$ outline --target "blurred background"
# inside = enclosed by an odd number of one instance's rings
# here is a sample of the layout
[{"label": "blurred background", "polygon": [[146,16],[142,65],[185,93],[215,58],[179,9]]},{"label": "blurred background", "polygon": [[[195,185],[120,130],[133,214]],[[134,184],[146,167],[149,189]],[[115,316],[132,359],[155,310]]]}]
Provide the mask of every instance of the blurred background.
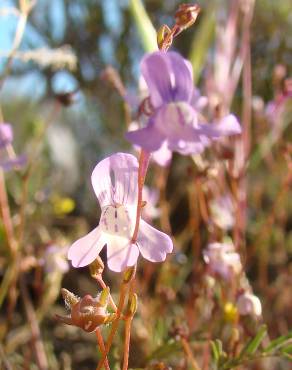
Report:
[{"label": "blurred background", "polygon": [[[111,65],[116,71],[115,83],[120,77],[128,97],[137,94],[140,61],[145,52],[153,51],[153,30],[150,25],[145,37],[139,26],[142,22],[134,1],[120,0],[38,0],[30,12],[20,44],[7,68],[10,54],[19,20],[17,1],[0,0],[0,68],[1,80],[0,103],[4,121],[13,125],[15,151],[33,160],[33,167],[26,185],[25,223],[23,233],[23,259],[30,267],[19,265],[23,272],[41,329],[42,337],[50,369],[93,369],[97,362],[98,355],[95,338],[74,327],[67,327],[54,321],[54,314],[65,312],[58,290],[63,286],[81,296],[87,293],[97,294],[96,283],[89,277],[87,269],[75,270],[64,265],[64,256],[47,267],[45,260],[50,260],[50,248],[55,245],[64,249],[98,223],[100,211],[90,184],[91,171],[97,162],[107,155],[116,151],[134,151],[124,137],[129,121],[129,112],[124,100],[104,69]],[[291,150],[291,98],[280,118],[271,119],[268,103],[274,103],[285,80],[289,97],[292,92],[290,76],[292,63],[292,6],[290,0],[255,0],[251,32],[252,102],[251,166],[247,178],[248,187],[246,273],[255,291],[262,300],[264,322],[268,324],[271,338],[285,334],[291,324],[291,280],[292,222],[291,181],[287,157]],[[200,174],[197,168],[193,176],[192,159],[175,155],[171,166],[166,170],[152,165],[146,183],[163,189],[163,201],[167,203],[170,224],[161,220],[154,221],[158,227],[169,228],[179,242],[175,252],[166,265],[153,268],[150,263],[141,260],[139,267],[141,301],[138,314],[133,325],[133,340],[130,363],[133,368],[146,368],[153,358],[170,364],[177,347],[162,347],[174,335],[171,331],[192,307],[188,303],[200,288],[203,264],[201,255],[193,252],[192,245],[193,236],[188,224],[196,214],[192,213],[189,187]],[[225,0],[197,1],[201,8],[201,12],[195,24],[176,38],[172,48],[193,62],[195,82],[203,95],[208,95],[208,80],[216,58],[216,40],[234,2]],[[29,331],[18,289],[15,285],[12,296],[2,286],[1,295],[0,337],[3,365],[9,363],[12,369],[38,369],[29,343]],[[26,170],[5,172],[7,190],[14,224],[19,224]],[[173,15],[180,1],[147,0],[142,3],[156,31],[163,24],[174,25]],[[0,279],[4,279],[9,263],[3,225],[0,223]],[[240,79],[232,101],[231,111],[241,117],[243,100],[242,83]],[[248,369],[289,369],[289,363],[284,361],[249,365]],[[203,220],[195,229],[200,235],[201,249],[208,239]],[[118,337],[111,361],[118,370],[120,341]],[[107,271],[105,275],[114,293],[118,284],[116,275]],[[165,177],[165,170],[169,179],[165,189],[161,183]],[[208,321],[195,329],[203,332]],[[238,44],[242,32],[238,25]],[[184,368],[174,362],[173,368]],[[32,255],[38,262],[28,260]],[[217,334],[222,332],[218,323]],[[165,316],[161,318],[162,306]]]}]

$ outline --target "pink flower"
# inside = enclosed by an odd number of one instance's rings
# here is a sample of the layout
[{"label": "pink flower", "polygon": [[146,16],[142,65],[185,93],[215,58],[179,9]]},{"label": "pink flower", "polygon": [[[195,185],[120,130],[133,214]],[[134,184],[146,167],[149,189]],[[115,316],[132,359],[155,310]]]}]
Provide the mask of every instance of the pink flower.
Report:
[{"label": "pink flower", "polygon": [[235,252],[233,244],[221,243],[216,242],[214,243],[210,243],[207,247],[203,252],[203,256],[204,260],[209,266],[210,270],[215,274],[220,275],[224,279],[228,280],[235,275],[241,273],[242,267],[239,254]]},{"label": "pink flower", "polygon": [[258,297],[250,293],[246,292],[239,296],[239,297],[237,301],[237,307],[240,314],[241,315],[245,315],[260,316],[262,313],[262,308],[261,303]]},{"label": "pink flower", "polygon": [[113,271],[119,272],[123,271],[126,267],[135,265],[140,252],[145,259],[154,262],[161,262],[165,260],[166,254],[172,252],[173,246],[170,237],[154,228],[141,219],[137,242],[133,244],[131,240],[135,226],[138,191],[138,162],[136,158],[130,154],[120,153],[116,153],[106,158],[97,164],[93,172],[91,177],[93,188],[100,204],[101,210],[101,218],[98,226],[88,234],[74,243],[70,248],[68,253],[68,257],[74,267],[82,267],[87,265],[94,261],[106,244],[107,248],[107,259],[108,267]]}]

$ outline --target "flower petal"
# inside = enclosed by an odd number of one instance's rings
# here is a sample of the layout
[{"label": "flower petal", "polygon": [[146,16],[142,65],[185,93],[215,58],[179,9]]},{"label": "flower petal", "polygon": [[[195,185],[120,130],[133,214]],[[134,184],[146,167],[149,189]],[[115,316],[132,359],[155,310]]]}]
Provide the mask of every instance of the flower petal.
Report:
[{"label": "flower petal", "polygon": [[146,55],[141,62],[141,72],[148,86],[151,101],[154,107],[157,108],[166,103],[177,101],[185,101],[190,102],[193,92],[193,83],[192,70],[190,67],[190,63],[182,57],[177,52],[170,52],[166,53],[161,51],[159,51]]},{"label": "flower petal", "polygon": [[127,132],[125,136],[132,144],[137,145],[150,152],[158,150],[162,145],[165,138],[150,122],[147,127],[138,130],[132,131]]},{"label": "flower petal", "polygon": [[138,161],[133,155],[125,153],[116,153],[106,158],[97,164],[93,171],[91,179],[93,188],[98,199],[101,207],[114,204],[133,205],[137,204],[137,198],[138,188],[137,184],[138,168]]},{"label": "flower petal", "polygon": [[120,272],[124,270],[129,266],[133,266],[137,261],[139,254],[139,250],[136,245],[130,243],[128,239],[122,237],[116,236],[111,236],[107,241],[107,261],[109,269],[116,272]]},{"label": "flower petal", "polygon": [[221,136],[229,136],[239,134],[241,134],[242,131],[241,126],[238,120],[235,115],[231,114],[230,114],[221,119],[219,123],[214,124],[214,128],[216,128]]},{"label": "flower petal", "polygon": [[172,89],[170,73],[169,69],[169,65],[167,61],[166,53],[158,51],[147,55],[142,59],[141,66],[141,72],[145,80],[148,87],[152,105],[157,108],[166,102],[172,102]]},{"label": "flower petal", "polygon": [[88,234],[80,239],[73,243],[68,252],[68,259],[71,260],[73,267],[83,267],[89,264],[94,261],[96,257],[97,257],[104,246],[106,242],[102,233],[99,226],[98,226]]},{"label": "flower petal", "polygon": [[137,243],[140,251],[143,257],[148,260],[152,262],[161,262],[165,260],[167,253],[171,253],[173,249],[173,245],[172,241],[170,237],[164,233],[159,231],[148,224],[145,221],[141,220],[140,225]]},{"label": "flower petal", "polygon": [[155,162],[162,167],[166,167],[170,165],[172,158],[172,152],[168,149],[167,142],[165,141],[160,148],[152,153],[152,157]]},{"label": "flower petal", "polygon": [[167,55],[170,60],[171,68],[171,72],[174,76],[174,81],[172,93],[174,101],[183,101],[190,102],[192,98],[193,94],[193,79],[192,68],[190,62],[185,59],[179,54],[175,52],[168,52]]}]

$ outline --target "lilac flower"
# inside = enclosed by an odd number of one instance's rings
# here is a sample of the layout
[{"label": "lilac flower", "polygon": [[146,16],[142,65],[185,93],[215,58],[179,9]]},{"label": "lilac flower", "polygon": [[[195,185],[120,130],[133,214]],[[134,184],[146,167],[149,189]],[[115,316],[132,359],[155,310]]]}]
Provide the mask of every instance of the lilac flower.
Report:
[{"label": "lilac flower", "polygon": [[242,267],[239,254],[235,252],[233,244],[220,243],[214,242],[216,243],[210,243],[207,247],[203,252],[203,256],[204,260],[208,265],[210,270],[215,274],[217,274],[223,278],[223,279],[228,280],[234,276],[242,271]]},{"label": "lilac flower", "polygon": [[99,225],[88,234],[74,243],[70,248],[68,253],[68,257],[74,267],[82,267],[87,265],[94,261],[106,244],[107,246],[107,260],[108,266],[112,271],[121,272],[128,266],[132,266],[136,264],[140,252],[144,258],[154,262],[160,262],[165,260],[166,254],[172,252],[173,246],[170,237],[154,228],[141,219],[137,242],[133,244],[131,240],[135,226],[138,191],[138,163],[136,158],[130,154],[120,153],[116,153],[106,158],[97,164],[93,172],[91,177],[93,188],[100,204],[101,210],[101,216]]},{"label": "lilac flower", "polygon": [[176,53],[159,51],[147,55],[143,58],[141,65],[142,74],[148,87],[153,113],[150,118],[146,127],[135,131],[130,131],[126,135],[130,142],[140,146],[149,152],[156,151],[166,144],[168,150],[178,152],[185,155],[202,152],[210,143],[210,140],[218,138],[222,136],[237,134],[241,132],[241,128],[235,116],[231,115],[226,116],[219,122],[213,125],[200,122],[198,113],[192,104],[197,93],[193,85],[192,69],[189,62]]},{"label": "lilac flower", "polygon": [[240,315],[244,315],[260,316],[262,313],[262,308],[261,303],[258,297],[250,293],[246,292],[244,292],[244,293],[240,295],[237,301],[237,305],[238,311]]}]

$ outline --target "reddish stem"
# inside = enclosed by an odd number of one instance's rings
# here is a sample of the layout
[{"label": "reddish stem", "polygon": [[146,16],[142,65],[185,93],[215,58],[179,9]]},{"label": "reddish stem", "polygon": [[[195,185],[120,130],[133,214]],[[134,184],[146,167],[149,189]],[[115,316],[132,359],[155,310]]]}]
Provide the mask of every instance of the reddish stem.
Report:
[{"label": "reddish stem", "polygon": [[[95,332],[98,344],[100,348],[102,355],[105,353],[105,347],[103,339],[101,332],[99,328],[97,328]],[[106,355],[104,363],[105,367],[106,370],[110,370],[110,366],[109,365],[107,356]]]}]

